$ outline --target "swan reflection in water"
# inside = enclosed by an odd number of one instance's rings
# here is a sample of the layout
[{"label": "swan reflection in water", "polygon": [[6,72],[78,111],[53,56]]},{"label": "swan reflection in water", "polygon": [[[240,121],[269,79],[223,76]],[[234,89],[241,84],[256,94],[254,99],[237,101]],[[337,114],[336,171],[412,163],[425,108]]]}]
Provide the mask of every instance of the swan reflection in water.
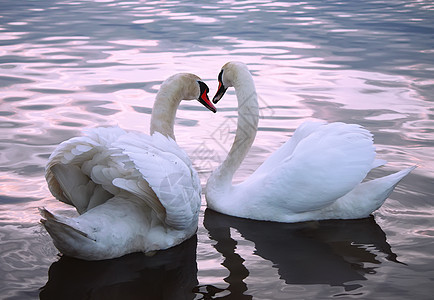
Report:
[{"label": "swan reflection in water", "polygon": [[153,256],[147,256],[141,253],[128,254],[120,258],[101,261],[86,261],[65,256],[61,257],[59,261],[52,264],[49,270],[49,279],[45,286],[41,288],[40,299],[162,299],[194,299],[195,295],[192,291],[197,284],[197,267],[196,258],[197,236],[195,235],[183,243],[167,250],[159,251]]},{"label": "swan reflection in water", "polygon": [[[386,240],[386,235],[375,221],[373,216],[364,219],[350,220],[335,220],[298,223],[282,223],[258,221],[239,218],[221,214],[207,208],[205,212],[204,225],[208,231],[211,239],[217,242],[214,246],[216,250],[222,254],[224,258],[222,265],[228,269],[230,273],[224,280],[229,284],[225,293],[229,292],[238,299],[251,299],[252,297],[243,293],[248,290],[244,281],[249,275],[249,270],[242,264],[249,257],[242,257],[235,252],[237,241],[231,238],[231,228],[236,229],[243,238],[254,243],[255,250],[253,254],[272,262],[282,280],[289,285],[306,285],[323,284],[331,286],[340,286],[346,291],[354,291],[362,286],[355,281],[366,280],[366,274],[376,274],[375,265],[380,265],[382,261],[378,254],[383,252],[385,259],[396,263],[400,263]],[[212,296],[225,291],[210,285],[199,287],[203,294]]]},{"label": "swan reflection in water", "polygon": [[231,273],[224,279],[228,284],[227,288],[223,289],[210,285],[198,286],[196,257],[197,239],[196,235],[182,244],[170,249],[158,252],[152,257],[137,253],[127,255],[116,259],[101,261],[85,261],[64,256],[50,266],[48,283],[41,288],[40,299],[213,299],[225,294],[222,298],[235,299],[253,299],[248,293],[245,280],[250,274],[244,263],[249,257],[242,257],[236,252],[237,242],[231,236],[231,228],[237,230],[243,238],[254,243],[255,250],[253,254],[272,262],[282,280],[289,285],[304,285],[323,284],[342,287],[347,291],[355,290],[362,286],[355,281],[366,280],[366,275],[375,273],[376,265],[380,265],[383,259],[377,255],[383,252],[385,259],[400,264],[386,240],[386,235],[372,217],[355,220],[341,220],[306,222],[293,224],[257,221],[228,216],[206,209],[204,219],[204,225],[208,232],[210,239],[216,241],[215,248],[224,258],[223,266]]}]

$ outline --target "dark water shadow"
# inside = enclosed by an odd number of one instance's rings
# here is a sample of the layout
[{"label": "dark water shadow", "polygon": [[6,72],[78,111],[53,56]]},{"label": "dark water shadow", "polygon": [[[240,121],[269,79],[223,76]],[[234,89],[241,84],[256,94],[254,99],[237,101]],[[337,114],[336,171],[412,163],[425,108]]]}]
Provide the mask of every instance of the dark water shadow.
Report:
[{"label": "dark water shadow", "polygon": [[[249,270],[243,265],[244,259],[235,252],[237,241],[231,238],[230,229],[236,229],[244,239],[251,241],[255,244],[254,254],[272,262],[281,278],[286,284],[303,285],[323,284],[342,287],[347,291],[352,291],[362,287],[357,281],[367,280],[366,275],[375,273],[380,264],[386,260],[401,264],[387,242],[385,234],[372,216],[368,218],[356,220],[335,220],[308,222],[291,224],[248,220],[224,215],[208,209],[205,211],[204,226],[208,231],[211,239],[216,241],[215,249],[223,255],[224,259],[222,265],[228,269],[230,273],[224,280],[229,284],[227,290],[238,299],[251,299],[251,296],[242,294],[248,289],[243,280],[249,276]],[[201,289],[206,289],[211,296],[224,291],[210,286]]]},{"label": "dark water shadow", "polygon": [[49,270],[49,279],[45,286],[40,289],[40,299],[172,299],[195,299],[195,294],[191,291],[198,284],[197,275],[196,250],[197,246],[197,237],[196,235],[180,245],[167,250],[157,252],[154,256],[147,256],[141,253],[134,253],[116,259],[101,261],[86,261],[64,256],[58,261],[52,264]]}]

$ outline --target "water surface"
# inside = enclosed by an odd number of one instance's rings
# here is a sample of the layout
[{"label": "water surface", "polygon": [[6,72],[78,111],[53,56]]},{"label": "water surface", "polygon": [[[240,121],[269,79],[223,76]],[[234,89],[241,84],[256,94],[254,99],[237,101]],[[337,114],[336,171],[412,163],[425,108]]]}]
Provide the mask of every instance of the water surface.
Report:
[{"label": "water surface", "polygon": [[[0,1],[0,293],[4,299],[43,299],[118,298],[142,299],[145,294],[167,299],[219,299],[323,299],[332,298],[431,299],[434,276],[433,160],[434,150],[434,6],[431,1],[302,1],[220,1],[208,4],[197,1],[78,1]],[[417,164],[418,168],[402,181],[382,207],[368,219],[349,221],[326,221],[295,224],[279,224],[236,219],[207,210],[203,200],[197,237],[178,247],[151,257],[135,254],[107,262],[84,262],[58,256],[49,236],[40,226],[37,207],[44,206],[55,212],[73,215],[72,209],[56,201],[49,193],[44,178],[45,163],[56,145],[90,127],[116,125],[128,129],[148,132],[154,97],[162,81],[176,72],[191,72],[200,76],[210,87],[212,96],[217,87],[217,76],[221,66],[229,60],[243,61],[250,67],[258,91],[261,117],[258,134],[252,149],[236,176],[235,181],[244,180],[306,120],[342,121],[361,124],[374,133],[378,156],[390,162],[369,176],[377,177]],[[218,114],[213,114],[195,102],[184,102],[178,111],[175,131],[178,142],[192,158],[204,185],[210,173],[224,158],[231,144],[236,126],[236,104],[234,92],[229,93],[218,105]]]}]

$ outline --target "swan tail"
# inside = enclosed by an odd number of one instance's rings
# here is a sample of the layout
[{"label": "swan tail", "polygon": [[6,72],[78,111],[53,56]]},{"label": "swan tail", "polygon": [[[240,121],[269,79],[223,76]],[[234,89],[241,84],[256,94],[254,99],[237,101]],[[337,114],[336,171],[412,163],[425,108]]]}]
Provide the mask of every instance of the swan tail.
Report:
[{"label": "swan tail", "polygon": [[39,208],[39,211],[42,218],[40,221],[51,237],[56,248],[61,252],[68,255],[74,256],[75,249],[79,249],[83,245],[90,244],[96,242],[95,240],[91,238],[88,234],[74,226],[74,221],[70,219],[58,216],[50,212],[44,208]]},{"label": "swan tail", "polygon": [[353,219],[356,218],[364,218],[382,206],[385,201],[390,195],[401,180],[418,166],[413,166],[392,174],[379,178],[361,183],[352,191],[337,200],[336,204],[341,205],[346,209],[340,210],[346,212],[341,218]]},{"label": "swan tail", "polygon": [[376,167],[384,166],[387,162],[386,160],[380,159],[375,159],[373,163],[372,164],[371,169],[378,168]]}]

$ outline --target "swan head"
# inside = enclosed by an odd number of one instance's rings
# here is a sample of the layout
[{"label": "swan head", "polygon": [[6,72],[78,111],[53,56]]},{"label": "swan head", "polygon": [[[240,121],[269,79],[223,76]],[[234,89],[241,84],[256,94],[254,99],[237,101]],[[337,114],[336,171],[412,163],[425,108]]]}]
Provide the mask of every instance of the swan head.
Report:
[{"label": "swan head", "polygon": [[185,100],[197,100],[203,105],[211,111],[215,113],[216,109],[211,101],[208,96],[209,89],[207,85],[197,76],[193,74],[189,73],[179,73],[172,76],[165,80],[160,88],[160,91],[166,91],[178,95],[180,99]]},{"label": "swan head", "polygon": [[227,63],[222,67],[220,72],[218,76],[218,80],[219,84],[218,89],[213,99],[213,103],[215,104],[222,98],[226,91],[229,87],[233,87],[238,84],[241,79],[247,77],[242,74],[248,72],[248,77],[250,77],[250,73],[246,65],[241,62],[232,61]]}]

